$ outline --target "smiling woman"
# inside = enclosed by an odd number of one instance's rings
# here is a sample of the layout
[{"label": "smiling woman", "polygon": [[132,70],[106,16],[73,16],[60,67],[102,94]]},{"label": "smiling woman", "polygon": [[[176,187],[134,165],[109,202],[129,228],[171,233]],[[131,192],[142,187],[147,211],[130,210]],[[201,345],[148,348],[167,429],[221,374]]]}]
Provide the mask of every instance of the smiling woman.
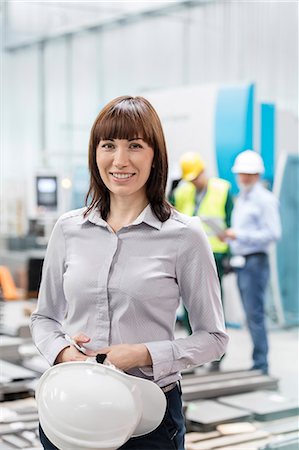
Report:
[{"label": "smiling woman", "polygon": [[[116,173],[126,172],[128,164],[133,161],[143,161],[144,166],[141,172],[137,173],[139,179],[135,186],[141,187],[139,182],[144,181],[144,189],[148,203],[151,203],[153,209],[158,218],[163,221],[167,220],[170,215],[170,207],[165,198],[165,193],[168,169],[168,160],[164,135],[159,117],[150,103],[142,97],[135,97],[123,96],[113,100],[105,106],[96,119],[92,128],[89,145],[89,165],[91,176],[90,188],[88,194],[91,200],[86,214],[97,205],[101,209],[102,218],[106,219],[110,210],[110,194],[102,177],[103,173],[98,165],[102,153],[113,154],[118,165],[110,168]],[[152,159],[149,167],[145,166],[150,154]],[[125,151],[125,140],[127,147]]]},{"label": "smiling woman", "polygon": [[[153,431],[143,436],[129,437],[121,450],[170,449],[184,450],[185,427],[179,383],[181,370],[210,362],[221,357],[225,350],[227,341],[224,325],[219,286],[213,255],[198,217],[188,217],[175,211],[165,199],[168,164],[163,130],[158,115],[145,98],[125,96],[112,100],[99,114],[92,128],[89,146],[90,185],[86,208],[66,213],[58,220],[50,240],[45,260],[37,310],[32,315],[32,336],[39,350],[51,364],[81,360],[98,355],[106,357],[104,364],[111,364],[133,376],[150,380],[161,388],[167,398],[167,409],[161,424]],[[181,298],[188,311],[193,334],[183,339],[175,339],[176,312]],[[41,439],[45,449],[56,449],[46,436],[41,428]],[[71,344],[65,335],[72,336]],[[155,410],[154,398],[150,406]]]}]

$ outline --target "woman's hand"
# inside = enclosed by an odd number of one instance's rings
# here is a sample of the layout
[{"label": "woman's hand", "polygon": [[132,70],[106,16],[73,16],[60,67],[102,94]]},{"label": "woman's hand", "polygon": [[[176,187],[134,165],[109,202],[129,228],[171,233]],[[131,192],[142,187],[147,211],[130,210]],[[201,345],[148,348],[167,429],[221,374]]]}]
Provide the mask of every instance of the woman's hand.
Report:
[{"label": "woman's hand", "polygon": [[224,239],[232,240],[236,240],[237,238],[237,236],[235,230],[231,228],[226,228],[228,229],[224,230],[223,236],[224,234]]},{"label": "woman's hand", "polygon": [[[86,360],[89,355],[90,357],[92,352],[86,350],[86,354],[83,353],[78,350],[74,345],[71,345],[61,350],[56,359],[54,363],[55,364],[72,361],[82,361]],[[72,336],[72,340],[77,344],[81,346],[84,346],[84,344],[90,341],[90,338],[82,333]]]},{"label": "woman's hand", "polygon": [[60,351],[54,363],[55,364],[64,363],[62,362],[79,361],[83,361],[87,359],[87,356],[82,353],[76,349],[72,344],[71,346],[67,347]]},{"label": "woman's hand", "polygon": [[100,353],[101,354],[106,354],[109,362],[118,368],[125,371],[136,367],[151,366],[152,362],[150,354],[147,348],[144,344],[120,344],[116,345],[113,345],[109,347],[99,349],[97,352],[93,352],[93,357]]}]

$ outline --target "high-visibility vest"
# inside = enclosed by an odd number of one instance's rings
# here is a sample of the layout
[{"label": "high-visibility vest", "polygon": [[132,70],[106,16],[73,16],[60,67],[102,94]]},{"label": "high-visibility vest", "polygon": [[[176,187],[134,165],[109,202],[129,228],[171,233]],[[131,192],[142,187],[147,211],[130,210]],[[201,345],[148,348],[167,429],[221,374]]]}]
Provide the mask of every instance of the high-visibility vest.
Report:
[{"label": "high-visibility vest", "polygon": [[[196,215],[201,216],[215,220],[215,218],[218,225],[225,230],[226,226],[225,220],[226,216],[225,208],[228,192],[230,188],[230,183],[225,180],[217,178],[210,178],[208,181],[207,190],[200,204],[199,209],[195,212],[196,200],[196,188],[192,182],[185,182],[178,186],[174,193],[175,206],[177,210],[187,215],[192,216]],[[226,253],[228,249],[228,245],[217,238],[211,228],[202,222],[203,227],[207,234],[213,253]]]}]

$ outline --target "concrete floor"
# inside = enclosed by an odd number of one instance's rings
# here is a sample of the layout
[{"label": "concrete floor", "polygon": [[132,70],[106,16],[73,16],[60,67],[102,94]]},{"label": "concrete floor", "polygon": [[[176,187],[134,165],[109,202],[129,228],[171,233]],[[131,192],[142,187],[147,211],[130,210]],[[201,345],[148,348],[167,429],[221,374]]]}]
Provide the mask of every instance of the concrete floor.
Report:
[{"label": "concrete floor", "polygon": [[[295,327],[291,329],[275,329],[269,330],[269,374],[279,379],[279,390],[281,394],[289,398],[298,399],[299,384],[298,379],[299,366],[298,349],[298,331]],[[227,353],[222,362],[222,370],[246,369],[250,368],[252,364],[251,357],[252,350],[250,337],[246,328],[244,327],[241,329],[227,329],[230,339]]]},{"label": "concrete floor", "polygon": [[[291,329],[270,329],[268,333],[269,339],[269,374],[279,380],[279,393],[289,399],[293,399],[299,401],[299,350],[298,331],[295,327]],[[250,336],[245,326],[239,329],[227,329],[230,338],[226,355],[222,361],[221,366],[221,371],[242,370],[248,370],[252,365],[251,355],[252,351]],[[209,365],[197,369],[198,373],[203,373],[208,372]],[[180,327],[177,332],[178,336],[182,337],[186,335],[185,331]]]},{"label": "concrete floor", "polygon": [[[299,334],[297,328],[283,329],[273,328],[268,330],[269,344],[269,375],[279,379],[279,393],[287,398],[299,401]],[[230,338],[226,355],[222,361],[221,366],[221,371],[242,370],[248,370],[252,365],[251,357],[252,351],[251,339],[245,325],[244,327],[238,329],[228,328],[227,331]],[[182,337],[187,334],[180,326],[176,333],[178,337]],[[200,373],[208,372],[209,365],[196,369]]]},{"label": "concrete floor", "polygon": [[[298,328],[295,327],[287,329],[279,328],[274,321],[277,313],[273,298],[273,288],[269,287],[266,299],[266,318],[269,340],[269,375],[279,378],[279,387],[281,394],[290,398],[294,398],[298,399],[299,383],[298,379],[299,375],[299,353]],[[252,353],[252,346],[250,337],[246,327],[246,321],[237,285],[235,273],[231,273],[223,278],[223,300],[226,323],[237,324],[242,328],[228,328],[228,332],[230,339],[227,354],[223,360],[222,365],[222,370],[249,369],[252,365],[251,355]]]}]

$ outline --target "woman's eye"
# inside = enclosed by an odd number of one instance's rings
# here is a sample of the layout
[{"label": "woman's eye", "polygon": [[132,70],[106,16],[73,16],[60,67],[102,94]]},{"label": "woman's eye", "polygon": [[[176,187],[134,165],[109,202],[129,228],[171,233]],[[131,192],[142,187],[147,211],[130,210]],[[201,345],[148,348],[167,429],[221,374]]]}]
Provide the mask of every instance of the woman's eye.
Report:
[{"label": "woman's eye", "polygon": [[103,148],[105,150],[112,150],[114,149],[114,145],[111,143],[103,143],[105,144],[101,144],[101,148]]},{"label": "woman's eye", "polygon": [[131,143],[130,146],[131,149],[136,150],[140,149],[143,147],[138,143]]}]

